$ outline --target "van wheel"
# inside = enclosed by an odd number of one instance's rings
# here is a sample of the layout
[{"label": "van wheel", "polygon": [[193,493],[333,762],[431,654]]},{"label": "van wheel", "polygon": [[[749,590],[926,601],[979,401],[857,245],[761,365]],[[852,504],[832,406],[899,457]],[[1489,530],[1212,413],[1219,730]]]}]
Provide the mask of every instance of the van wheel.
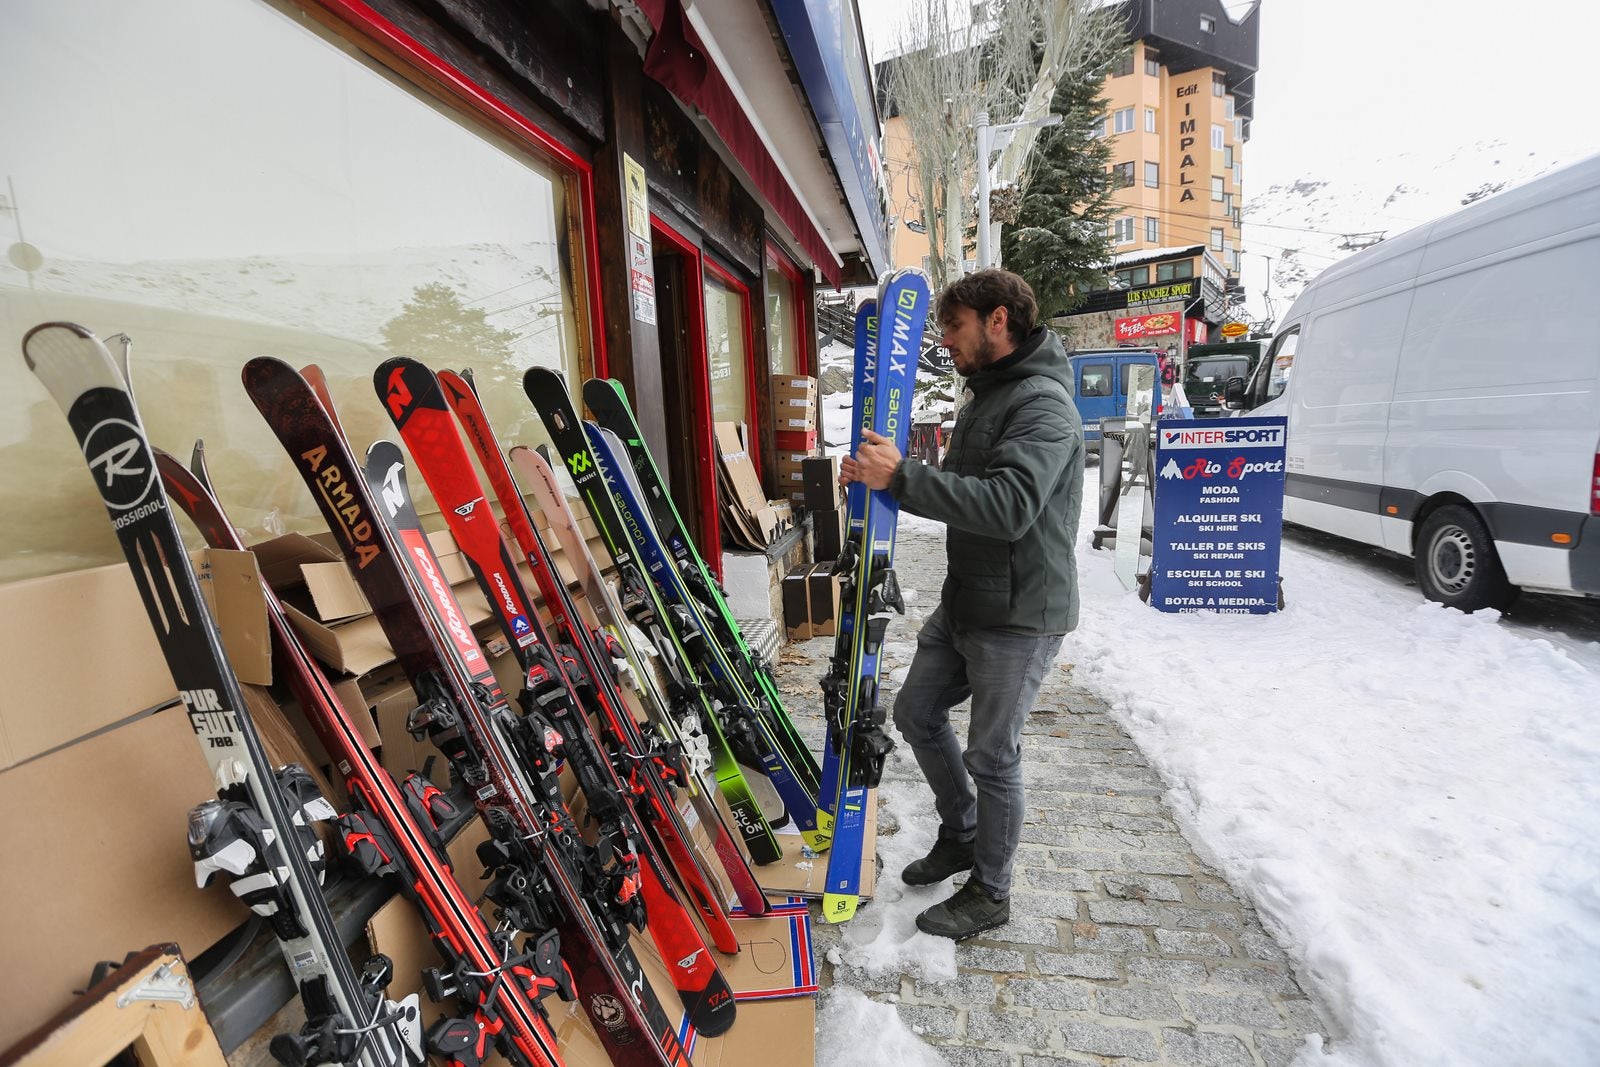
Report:
[{"label": "van wheel", "polygon": [[1418,583],[1427,599],[1470,613],[1486,607],[1504,610],[1518,595],[1519,589],[1508,582],[1487,529],[1478,515],[1467,507],[1447,504],[1432,512],[1423,523],[1416,546],[1415,567]]}]

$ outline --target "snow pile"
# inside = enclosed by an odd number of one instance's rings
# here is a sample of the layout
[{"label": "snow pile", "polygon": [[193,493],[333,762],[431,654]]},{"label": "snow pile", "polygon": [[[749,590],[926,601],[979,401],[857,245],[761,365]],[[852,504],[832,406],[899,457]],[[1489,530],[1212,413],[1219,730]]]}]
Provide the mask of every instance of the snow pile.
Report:
[{"label": "snow pile", "polygon": [[857,1067],[867,1064],[901,1067],[946,1067],[947,1062],[931,1047],[904,1025],[893,1005],[875,1002],[857,989],[833,988],[820,994],[816,1027],[817,1043],[815,1064],[819,1067]]},{"label": "snow pile", "polygon": [[[1082,624],[1063,649],[1081,684],[1104,695],[1171,787],[1169,799],[1200,847],[1255,902],[1325,1006],[1349,1035],[1337,1062],[1416,1067],[1590,1062],[1600,1044],[1600,1011],[1593,993],[1600,962],[1600,644],[1574,644],[1570,650],[1500,624],[1492,611],[1468,616],[1439,607],[1357,565],[1286,544],[1282,565],[1289,608],[1277,617],[1161,615],[1124,592],[1112,574],[1110,554],[1081,549]],[[1336,1062],[1303,1054],[1301,1062]]]}]

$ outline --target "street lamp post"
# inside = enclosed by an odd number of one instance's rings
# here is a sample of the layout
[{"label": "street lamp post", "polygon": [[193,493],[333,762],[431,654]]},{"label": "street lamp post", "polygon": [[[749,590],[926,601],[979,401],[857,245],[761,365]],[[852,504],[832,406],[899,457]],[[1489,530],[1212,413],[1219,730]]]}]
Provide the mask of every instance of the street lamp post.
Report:
[{"label": "street lamp post", "polygon": [[1034,120],[990,126],[988,112],[984,110],[977,113],[975,122],[978,156],[978,267],[982,269],[991,266],[990,200],[990,156],[993,150],[993,138],[996,133],[1005,134],[1027,127],[1047,128],[1061,123],[1062,115],[1050,114]]}]

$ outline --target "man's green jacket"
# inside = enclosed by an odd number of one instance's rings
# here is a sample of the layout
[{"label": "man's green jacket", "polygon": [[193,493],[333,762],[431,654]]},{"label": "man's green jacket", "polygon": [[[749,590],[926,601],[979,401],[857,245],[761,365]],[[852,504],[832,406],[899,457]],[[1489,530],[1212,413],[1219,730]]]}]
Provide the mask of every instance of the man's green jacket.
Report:
[{"label": "man's green jacket", "polygon": [[1084,456],[1081,422],[1071,396],[1071,367],[1056,334],[1038,326],[1017,349],[967,380],[973,396],[962,408],[940,469],[912,461],[900,463],[889,488],[905,511],[947,523],[948,572],[941,597],[948,619],[956,629],[992,628],[1027,634],[1063,634],[1076,628],[1079,604],[1074,548],[1081,509]]}]

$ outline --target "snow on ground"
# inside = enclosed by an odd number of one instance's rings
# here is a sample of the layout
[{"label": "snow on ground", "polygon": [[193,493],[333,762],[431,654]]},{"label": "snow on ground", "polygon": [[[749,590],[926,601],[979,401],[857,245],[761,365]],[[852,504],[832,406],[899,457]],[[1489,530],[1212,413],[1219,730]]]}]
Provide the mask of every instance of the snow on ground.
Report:
[{"label": "snow on ground", "polygon": [[836,987],[825,991],[819,997],[815,1064],[819,1067],[850,1067],[861,1064],[890,1065],[897,1067],[947,1067],[947,1061],[903,1023],[893,1005],[874,1001],[857,989]]},{"label": "snow on ground", "polygon": [[[1164,615],[1125,592],[1112,574],[1110,553],[1089,550],[1081,547],[1082,623],[1062,650],[1081,684],[1104,695],[1171,788],[1168,798],[1198,845],[1255,903],[1348,1038],[1335,1059],[1303,1052],[1298,1064],[1402,1067],[1593,1064],[1600,1044],[1600,839],[1600,643],[1569,649],[1499,624],[1492,611],[1468,616],[1433,605],[1358,566],[1286,544],[1282,564],[1288,608],[1279,616]],[[1086,497],[1092,500],[1098,471],[1089,469]]]}]

